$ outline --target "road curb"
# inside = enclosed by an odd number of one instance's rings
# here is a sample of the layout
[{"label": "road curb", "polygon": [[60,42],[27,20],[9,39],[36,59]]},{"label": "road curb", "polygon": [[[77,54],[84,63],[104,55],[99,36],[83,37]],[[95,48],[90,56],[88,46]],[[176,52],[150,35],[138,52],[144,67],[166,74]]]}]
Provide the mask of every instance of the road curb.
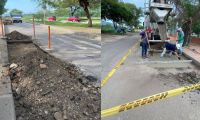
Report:
[{"label": "road curb", "polygon": [[185,52],[183,52],[183,54],[186,58],[191,59],[193,64],[198,65],[196,66],[200,67],[200,61],[197,60]]},{"label": "road curb", "polygon": [[11,82],[10,78],[6,73],[8,68],[6,67],[5,66],[9,64],[8,56],[7,41],[2,39],[0,39],[0,65],[3,65],[1,66],[0,67],[1,72],[0,75],[0,120],[16,120],[15,109],[14,101],[11,86]]}]

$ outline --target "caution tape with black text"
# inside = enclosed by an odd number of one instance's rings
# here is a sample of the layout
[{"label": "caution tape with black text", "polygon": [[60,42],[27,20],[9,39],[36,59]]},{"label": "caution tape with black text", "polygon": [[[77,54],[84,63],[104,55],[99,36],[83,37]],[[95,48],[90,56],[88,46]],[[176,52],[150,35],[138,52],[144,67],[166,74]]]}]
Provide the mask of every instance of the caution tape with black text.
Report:
[{"label": "caution tape with black text", "polygon": [[171,90],[157,94],[153,95],[140,99],[124,104],[114,107],[101,111],[101,117],[105,117],[113,115],[127,110],[134,109],[134,108],[142,106],[148,104],[161,100],[174,96],[178,95],[182,93],[183,93],[197,89],[199,89],[200,87],[200,83],[192,85],[189,86],[186,86],[179,88]]}]

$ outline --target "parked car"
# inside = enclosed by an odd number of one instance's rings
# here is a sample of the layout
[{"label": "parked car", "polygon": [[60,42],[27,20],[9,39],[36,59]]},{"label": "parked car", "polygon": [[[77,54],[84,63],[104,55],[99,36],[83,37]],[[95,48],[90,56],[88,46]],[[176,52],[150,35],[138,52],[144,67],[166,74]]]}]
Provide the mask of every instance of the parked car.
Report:
[{"label": "parked car", "polygon": [[69,21],[76,22],[80,22],[80,18],[78,17],[73,16],[66,19]]},{"label": "parked car", "polygon": [[3,22],[5,25],[9,24],[13,24],[13,20],[11,16],[12,15],[6,14],[5,14],[1,17],[3,17]]},{"label": "parked car", "polygon": [[48,21],[56,21],[56,16],[50,16],[49,18],[48,16]]},{"label": "parked car", "polygon": [[11,15],[13,20],[13,23],[22,23],[22,15]]}]

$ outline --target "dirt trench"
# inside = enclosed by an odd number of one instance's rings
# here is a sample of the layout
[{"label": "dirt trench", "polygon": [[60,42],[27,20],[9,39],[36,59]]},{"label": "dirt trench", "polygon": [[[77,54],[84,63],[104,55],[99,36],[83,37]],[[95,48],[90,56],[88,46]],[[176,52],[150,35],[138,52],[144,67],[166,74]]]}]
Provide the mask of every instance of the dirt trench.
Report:
[{"label": "dirt trench", "polygon": [[100,96],[100,89],[98,84],[96,80],[92,77],[84,76],[80,70],[75,66],[69,63],[63,62],[55,58],[44,52],[39,48],[38,48],[32,43],[11,43],[13,44],[8,44],[9,58],[10,63],[13,63],[14,68],[10,68],[9,74],[11,78],[16,114],[17,120],[100,120],[100,103],[101,105]]}]

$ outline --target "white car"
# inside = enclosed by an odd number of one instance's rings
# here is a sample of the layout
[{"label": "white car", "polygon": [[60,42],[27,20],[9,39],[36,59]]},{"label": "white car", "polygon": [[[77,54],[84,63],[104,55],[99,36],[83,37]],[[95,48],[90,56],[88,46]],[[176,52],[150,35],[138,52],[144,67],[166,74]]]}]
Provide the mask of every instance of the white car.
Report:
[{"label": "white car", "polygon": [[12,15],[13,23],[22,23],[22,16],[20,15]]}]

